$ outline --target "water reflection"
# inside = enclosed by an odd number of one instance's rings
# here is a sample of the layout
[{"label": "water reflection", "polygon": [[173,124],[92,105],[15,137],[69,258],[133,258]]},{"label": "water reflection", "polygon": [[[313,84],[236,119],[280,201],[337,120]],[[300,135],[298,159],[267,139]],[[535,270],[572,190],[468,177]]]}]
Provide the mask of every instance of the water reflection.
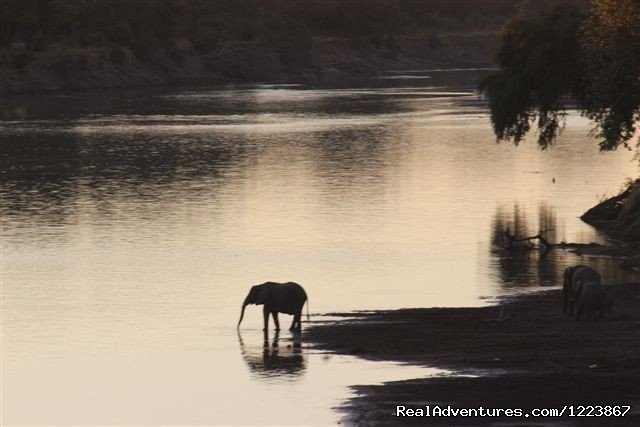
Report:
[{"label": "water reflection", "polygon": [[536,240],[519,242],[518,240],[537,235],[539,232],[548,242],[557,243],[558,225],[555,210],[546,203],[540,203],[537,207],[537,221],[534,225],[525,208],[516,203],[510,211],[503,206],[499,206],[494,214],[491,228],[493,247],[492,254],[498,271],[499,281],[506,287],[554,286],[560,283],[558,273],[557,258],[551,255],[545,246]]},{"label": "water reflection", "polygon": [[630,275],[619,268],[619,259],[579,257],[562,249],[549,249],[537,239],[519,242],[517,240],[541,234],[550,244],[560,243],[565,232],[561,223],[557,219],[556,209],[547,203],[541,202],[536,206],[534,215],[529,212],[530,208],[516,203],[509,210],[503,205],[496,207],[490,230],[492,245],[491,249],[492,265],[497,282],[504,288],[529,288],[557,286],[562,284],[563,272],[567,266],[579,263],[589,265],[598,270],[604,278],[605,283],[616,283],[632,280]]},{"label": "water reflection", "polygon": [[[526,251],[538,247],[543,250],[548,250],[548,244],[559,243],[557,239],[559,234],[556,216],[556,211],[545,202],[540,202],[537,207],[537,229],[531,228],[531,219],[527,218],[526,209],[515,203],[511,212],[507,212],[503,206],[498,206],[494,216],[493,223],[491,228],[493,232],[492,241],[495,247],[517,251]],[[537,236],[543,239],[535,238]]]},{"label": "water reflection", "polygon": [[[400,107],[394,98],[380,102],[365,102],[366,94],[356,93],[350,108],[326,99],[331,92],[318,99],[306,92],[301,98],[305,108],[321,112],[300,117],[296,111],[302,108],[294,103],[261,103],[259,108],[277,110],[268,114],[184,115],[127,115],[107,116],[92,114],[58,120],[4,122],[1,136],[3,181],[0,187],[3,203],[0,209],[3,228],[12,232],[18,239],[67,238],[63,224],[99,224],[108,228],[121,221],[132,223],[136,220],[151,222],[192,203],[209,208],[207,215],[215,216],[223,210],[225,218],[219,220],[235,223],[234,205],[244,205],[246,189],[259,191],[258,198],[269,192],[285,195],[295,189],[312,203],[318,197],[323,203],[322,210],[332,214],[360,203],[369,203],[387,191],[387,169],[398,165],[401,160],[398,141],[407,139],[400,126],[394,124],[384,113],[409,107]],[[235,98],[236,102],[254,105],[261,92],[253,90]],[[186,106],[206,100],[218,99],[219,91],[209,96],[184,95]],[[291,210],[286,214],[292,218],[309,215],[306,204],[303,211]],[[286,96],[289,101],[297,96],[288,89]],[[270,210],[268,198],[259,206]]]},{"label": "water reflection", "polygon": [[251,372],[259,378],[268,377],[285,377],[290,378],[302,375],[306,369],[307,364],[306,355],[303,353],[300,333],[292,333],[290,338],[283,339],[281,343],[280,333],[277,331],[271,340],[269,337],[268,332],[264,331],[262,347],[246,345],[239,330],[238,332],[238,338],[241,354],[244,361]]},{"label": "water reflection", "polygon": [[[618,281],[614,260],[584,260],[564,251],[509,253],[491,248],[491,242],[508,227],[524,235],[553,227],[548,239],[584,242],[603,239],[575,218],[594,204],[593,195],[617,189],[625,177],[636,171],[627,152],[599,153],[595,141],[587,141],[588,121],[569,126],[552,151],[539,151],[534,144],[496,145],[484,106],[472,95],[450,88],[435,94],[433,88],[322,90],[234,87],[181,93],[111,93],[105,96],[48,97],[0,106],[0,182],[2,237],[2,358],[10,375],[2,378],[9,424],[58,425],[117,424],[234,424],[240,412],[261,422],[262,411],[270,412],[270,422],[278,425],[282,405],[296,398],[295,425],[305,425],[333,419],[329,408],[346,385],[399,378],[398,366],[382,372],[379,365],[323,360],[303,351],[295,336],[265,337],[248,333],[235,339],[236,306],[228,303],[244,297],[247,283],[294,280],[306,284],[318,312],[486,304],[486,299],[528,287],[558,285],[565,265],[589,262],[610,282]],[[247,330],[263,327],[261,314],[247,313]],[[189,389],[188,406],[174,406],[180,392]],[[246,412],[246,401],[261,402],[254,414]],[[585,168],[598,180],[584,177]]]},{"label": "water reflection", "polygon": [[61,225],[75,220],[69,216],[85,214],[92,223],[108,223],[117,215],[135,212],[150,219],[156,214],[168,210],[167,205],[175,201],[177,195],[187,189],[187,199],[206,197],[216,200],[218,192],[229,183],[230,177],[239,173],[250,154],[241,137],[221,140],[214,135],[194,135],[181,137],[181,143],[153,131],[144,134],[124,133],[116,135],[90,134],[62,131],[42,137],[34,127],[32,135],[12,135],[6,132],[1,139],[3,157],[0,161],[5,175],[0,190],[3,200],[0,213],[7,228],[52,224]]}]

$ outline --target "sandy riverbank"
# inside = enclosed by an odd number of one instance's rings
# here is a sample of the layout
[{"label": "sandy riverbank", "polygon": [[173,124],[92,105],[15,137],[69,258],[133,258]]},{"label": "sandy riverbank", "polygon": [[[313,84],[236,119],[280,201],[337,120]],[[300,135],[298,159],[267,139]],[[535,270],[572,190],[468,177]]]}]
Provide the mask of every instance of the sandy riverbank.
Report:
[{"label": "sandy riverbank", "polygon": [[[387,383],[380,386],[355,386],[358,395],[343,406],[346,423],[353,425],[397,425],[408,423],[435,426],[470,425],[494,425],[633,426],[640,425],[640,292],[640,283],[609,286],[608,291],[615,300],[614,313],[604,321],[597,322],[577,321],[562,314],[560,291],[550,291],[526,295],[504,302],[503,321],[495,321],[500,315],[500,307],[413,309],[367,313],[345,316],[345,321],[315,325],[305,332],[307,339],[324,349],[371,359],[400,361],[451,369],[468,373],[484,372],[480,377],[436,378]],[[626,416],[617,418],[577,417],[523,419],[519,418],[425,418],[399,419],[393,415],[397,404],[417,408],[435,404],[467,408],[559,408],[570,405],[632,405]]]}]

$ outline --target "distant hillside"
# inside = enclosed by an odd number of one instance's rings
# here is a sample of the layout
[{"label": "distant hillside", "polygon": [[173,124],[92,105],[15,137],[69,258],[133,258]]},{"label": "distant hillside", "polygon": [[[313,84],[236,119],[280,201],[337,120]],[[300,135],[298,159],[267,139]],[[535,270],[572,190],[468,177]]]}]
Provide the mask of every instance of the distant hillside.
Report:
[{"label": "distant hillside", "polygon": [[373,75],[384,70],[428,66],[485,66],[491,64],[497,35],[504,21],[517,10],[517,0],[168,0],[0,0],[0,94],[103,88],[128,86],[221,81],[264,81],[298,77],[316,79],[342,74]]}]

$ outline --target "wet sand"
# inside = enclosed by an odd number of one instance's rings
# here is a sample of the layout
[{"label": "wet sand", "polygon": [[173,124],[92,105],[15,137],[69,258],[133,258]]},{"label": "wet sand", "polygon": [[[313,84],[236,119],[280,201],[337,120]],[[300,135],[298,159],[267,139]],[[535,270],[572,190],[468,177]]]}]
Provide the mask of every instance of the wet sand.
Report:
[{"label": "wet sand", "polygon": [[[316,324],[306,330],[305,337],[319,348],[375,360],[391,360],[451,369],[465,376],[451,376],[392,382],[376,386],[354,386],[357,396],[338,409],[345,413],[343,421],[346,425],[386,426],[412,424],[435,426],[547,426],[640,426],[640,283],[607,286],[607,290],[614,300],[614,312],[603,321],[578,321],[563,314],[560,290],[528,294],[502,301],[498,306],[478,308],[435,308],[372,312],[344,315],[345,321]],[[536,408],[566,408],[564,417],[504,417],[496,418],[464,417],[422,417],[400,418],[395,416],[397,404],[416,409],[431,405],[451,406],[457,408],[522,408],[526,411]],[[579,411],[578,405],[632,405],[625,417],[568,417],[569,405],[573,405],[574,414]]]}]

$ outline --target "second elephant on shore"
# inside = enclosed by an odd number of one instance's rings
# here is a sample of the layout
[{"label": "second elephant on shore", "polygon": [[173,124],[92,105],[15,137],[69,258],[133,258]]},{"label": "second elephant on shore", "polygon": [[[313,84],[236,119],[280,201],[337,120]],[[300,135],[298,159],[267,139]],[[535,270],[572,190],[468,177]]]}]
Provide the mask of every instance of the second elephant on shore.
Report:
[{"label": "second elephant on shore", "polygon": [[585,283],[580,283],[577,292],[576,301],[577,299],[577,305],[576,320],[580,320],[583,314],[584,314],[587,320],[591,320],[604,319],[605,312],[610,313],[612,312],[613,301],[609,295],[606,292],[603,285],[598,282],[587,282]]},{"label": "second elephant on shore", "polygon": [[578,289],[581,283],[593,282],[600,283],[602,282],[601,275],[591,267],[583,265],[581,265],[567,267],[564,272],[563,291],[563,313],[573,316],[577,300],[577,295]]}]

